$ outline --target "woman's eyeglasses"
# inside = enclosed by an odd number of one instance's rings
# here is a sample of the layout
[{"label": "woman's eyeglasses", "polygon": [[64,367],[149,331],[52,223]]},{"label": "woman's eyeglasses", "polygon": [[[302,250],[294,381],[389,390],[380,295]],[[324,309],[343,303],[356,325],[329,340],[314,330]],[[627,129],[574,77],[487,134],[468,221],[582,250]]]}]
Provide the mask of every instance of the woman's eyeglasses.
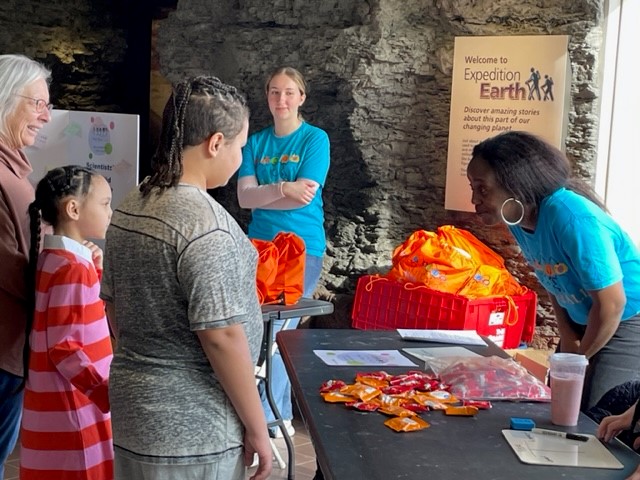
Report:
[{"label": "woman's eyeglasses", "polygon": [[50,111],[52,110],[54,104],[48,103],[44,100],[18,94],[13,94],[16,96],[27,99],[32,100],[35,104],[35,109],[37,113],[41,113],[42,112],[46,109]]}]

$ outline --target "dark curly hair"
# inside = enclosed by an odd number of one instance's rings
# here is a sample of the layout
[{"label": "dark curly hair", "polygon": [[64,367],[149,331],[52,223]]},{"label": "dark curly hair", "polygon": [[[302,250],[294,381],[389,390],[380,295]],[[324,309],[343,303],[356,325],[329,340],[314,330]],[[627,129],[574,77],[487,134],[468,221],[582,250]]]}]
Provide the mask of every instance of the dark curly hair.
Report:
[{"label": "dark curly hair", "polygon": [[526,204],[534,206],[538,210],[542,200],[562,186],[587,198],[606,211],[606,208],[590,186],[581,180],[572,176],[571,165],[564,153],[538,137],[529,133],[520,131],[508,131],[485,140],[475,146],[472,152],[472,158],[480,157],[485,160],[496,175],[497,182],[515,198]]}]

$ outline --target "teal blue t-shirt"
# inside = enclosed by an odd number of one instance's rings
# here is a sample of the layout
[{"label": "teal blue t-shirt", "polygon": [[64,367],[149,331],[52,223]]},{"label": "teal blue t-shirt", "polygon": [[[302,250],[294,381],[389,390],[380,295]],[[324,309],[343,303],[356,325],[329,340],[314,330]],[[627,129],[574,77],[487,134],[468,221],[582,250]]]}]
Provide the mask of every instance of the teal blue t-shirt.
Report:
[{"label": "teal blue t-shirt", "polygon": [[266,128],[251,135],[243,149],[243,158],[238,177],[255,176],[259,185],[263,185],[282,182],[292,182],[302,178],[313,180],[319,184],[315,197],[308,205],[290,210],[253,209],[251,222],[248,227],[248,237],[266,240],[271,240],[280,232],[293,232],[304,240],[307,253],[316,256],[323,256],[326,246],[322,193],[330,163],[330,151],[328,135],[322,129],[303,122],[299,128],[287,136],[281,137],[276,136],[272,126]]},{"label": "teal blue t-shirt", "polygon": [[621,320],[626,320],[640,312],[640,253],[630,238],[610,216],[587,198],[565,188],[561,188],[543,200],[538,217],[535,232],[530,233],[517,226],[510,228],[526,259],[533,266],[536,275],[546,290],[555,296],[560,305],[566,309],[571,319],[578,324],[586,325],[592,300],[587,291],[601,290],[622,280],[627,301]]}]

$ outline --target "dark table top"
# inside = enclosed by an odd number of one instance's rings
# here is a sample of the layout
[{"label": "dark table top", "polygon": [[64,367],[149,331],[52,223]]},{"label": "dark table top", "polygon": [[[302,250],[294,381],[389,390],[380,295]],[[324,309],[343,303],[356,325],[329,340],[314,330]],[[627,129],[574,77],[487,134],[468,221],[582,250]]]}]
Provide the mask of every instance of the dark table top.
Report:
[{"label": "dark table top", "polygon": [[[291,380],[293,392],[315,448],[317,458],[326,480],[381,479],[407,479],[420,478],[438,480],[484,479],[499,480],[593,479],[622,480],[631,474],[640,461],[640,456],[616,440],[608,445],[609,449],[626,467],[622,470],[527,465],[519,461],[500,431],[508,428],[512,416],[532,418],[538,427],[593,434],[598,426],[582,413],[577,427],[557,427],[550,424],[550,406],[546,403],[524,402],[494,402],[491,410],[481,411],[474,417],[453,417],[437,411],[420,414],[432,427],[420,431],[397,433],[383,424],[386,417],[378,413],[366,413],[348,409],[343,404],[327,404],[318,393],[320,385],[328,379],[340,379],[352,384],[357,371],[374,371],[377,367],[329,367],[313,353],[313,349],[375,350],[444,345],[426,342],[403,341],[396,331],[384,331],[299,329],[278,332],[277,342]],[[506,356],[494,343],[487,347],[466,347],[480,354]],[[385,371],[394,374],[407,372],[408,367],[384,367]]]}]

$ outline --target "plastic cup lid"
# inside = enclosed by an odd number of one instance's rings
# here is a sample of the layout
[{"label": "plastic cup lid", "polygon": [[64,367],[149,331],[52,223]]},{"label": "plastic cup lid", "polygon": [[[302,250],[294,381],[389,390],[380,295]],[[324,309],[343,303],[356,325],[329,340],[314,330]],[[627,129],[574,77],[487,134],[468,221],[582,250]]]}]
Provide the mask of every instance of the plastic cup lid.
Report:
[{"label": "plastic cup lid", "polygon": [[588,360],[585,355],[569,353],[553,353],[549,358],[549,362],[551,363],[580,366],[583,365],[588,365]]}]

